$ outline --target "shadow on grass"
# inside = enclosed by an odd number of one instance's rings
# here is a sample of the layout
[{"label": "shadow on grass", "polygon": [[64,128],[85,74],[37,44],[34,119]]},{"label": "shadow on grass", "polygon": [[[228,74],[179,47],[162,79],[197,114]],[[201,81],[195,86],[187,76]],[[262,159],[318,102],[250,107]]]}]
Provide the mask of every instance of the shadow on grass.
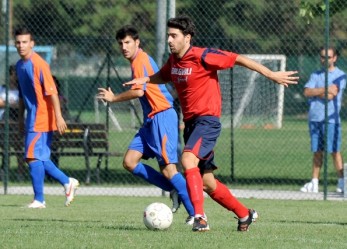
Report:
[{"label": "shadow on grass", "polygon": [[43,219],[35,218],[16,218],[12,219],[3,219],[6,220],[16,221],[23,222],[41,222],[39,221],[48,222],[46,221],[53,222],[70,223],[102,223],[102,221],[92,220],[79,220],[61,219],[53,219],[41,218]]},{"label": "shadow on grass", "polygon": [[[48,222],[46,221],[52,222],[71,223],[98,223],[102,224],[102,221],[96,220],[80,220],[60,219],[53,219],[41,218],[43,219],[35,218],[15,218],[13,219],[3,219],[6,220],[16,221],[23,222]],[[123,224],[119,224],[121,225],[115,225],[109,226],[111,225],[103,226],[102,227],[102,228],[110,230],[123,230],[130,231],[128,230],[137,231],[144,230],[147,228],[142,228],[136,227],[129,225]]]},{"label": "shadow on grass", "polygon": [[121,230],[130,231],[128,230],[135,231],[141,231],[146,229],[147,228],[142,228],[126,225],[120,225],[118,226],[103,226],[104,229],[113,230]]},{"label": "shadow on grass", "polygon": [[284,223],[289,223],[302,224],[306,224],[323,225],[337,225],[346,226],[347,224],[347,222],[327,222],[311,221],[294,221],[282,220],[278,220],[273,222]]}]

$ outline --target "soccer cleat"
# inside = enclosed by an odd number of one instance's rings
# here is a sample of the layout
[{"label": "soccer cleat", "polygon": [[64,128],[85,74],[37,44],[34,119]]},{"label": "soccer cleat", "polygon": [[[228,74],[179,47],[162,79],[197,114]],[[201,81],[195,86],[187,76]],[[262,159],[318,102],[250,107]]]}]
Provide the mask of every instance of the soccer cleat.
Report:
[{"label": "soccer cleat", "polygon": [[320,192],[318,190],[318,184],[314,184],[311,182],[309,182],[305,184],[300,190],[301,192],[310,193],[316,193]]},{"label": "soccer cleat", "polygon": [[192,231],[197,232],[201,232],[208,231],[210,230],[209,226],[207,222],[207,219],[205,217],[199,216],[201,217],[195,217],[194,220]]},{"label": "soccer cleat", "polygon": [[74,199],[76,192],[79,186],[79,182],[78,180],[73,178],[69,178],[69,183],[64,186],[65,187],[65,191],[66,199],[65,206],[69,206]]},{"label": "soccer cleat", "polygon": [[238,220],[238,224],[237,231],[241,231],[242,232],[247,231],[249,230],[249,226],[252,222],[256,222],[257,217],[258,219],[258,214],[255,210],[251,209],[249,209],[249,216],[246,221],[240,222],[242,221]]},{"label": "soccer cleat", "polygon": [[344,191],[344,180],[345,179],[342,178],[338,179],[338,183],[336,188],[336,192],[339,193],[343,193]]},{"label": "soccer cleat", "polygon": [[194,223],[194,216],[188,216],[186,219],[186,220],[185,224],[188,225],[193,225]]},{"label": "soccer cleat", "polygon": [[178,195],[178,193],[176,189],[172,189],[174,190],[170,191],[170,198],[172,201],[172,207],[171,211],[174,213],[177,212],[178,208],[180,207],[181,201]]},{"label": "soccer cleat", "polygon": [[35,200],[26,207],[34,209],[39,209],[46,208],[45,201],[44,202],[40,202],[40,201]]}]

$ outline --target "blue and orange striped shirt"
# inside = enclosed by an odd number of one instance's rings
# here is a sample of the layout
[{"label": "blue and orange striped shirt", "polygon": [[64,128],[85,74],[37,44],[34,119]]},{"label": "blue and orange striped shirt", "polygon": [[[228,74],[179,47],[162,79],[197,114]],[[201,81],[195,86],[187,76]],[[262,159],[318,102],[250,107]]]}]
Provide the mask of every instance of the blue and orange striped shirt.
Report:
[{"label": "blue and orange striped shirt", "polygon": [[[144,95],[139,99],[143,110],[144,121],[145,123],[147,118],[151,118],[157,113],[168,109],[173,107],[173,103],[174,99],[164,84],[147,84],[142,85],[133,85],[131,89],[139,89],[144,90]],[[159,70],[154,60],[145,52],[140,48],[131,64],[132,76],[133,78],[137,78],[149,76],[155,74]]]},{"label": "blue and orange striped shirt", "polygon": [[57,89],[51,74],[50,67],[37,53],[33,52],[31,58],[27,60],[19,60],[16,65],[16,71],[19,83],[19,96],[23,99],[27,111],[26,124],[26,132],[47,132],[57,130],[54,109],[49,97],[50,95],[57,94]]}]

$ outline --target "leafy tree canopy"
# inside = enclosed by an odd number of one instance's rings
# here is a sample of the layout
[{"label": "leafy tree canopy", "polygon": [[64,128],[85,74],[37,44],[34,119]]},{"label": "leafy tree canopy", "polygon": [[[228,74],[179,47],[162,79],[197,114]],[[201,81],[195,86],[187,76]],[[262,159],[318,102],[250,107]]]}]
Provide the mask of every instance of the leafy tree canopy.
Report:
[{"label": "leafy tree canopy", "polygon": [[332,16],[336,13],[340,12],[347,8],[347,1],[345,0],[302,0],[300,4],[300,16],[302,17],[309,23],[316,17],[321,16],[325,13],[327,6],[328,2],[329,4],[329,15]]}]

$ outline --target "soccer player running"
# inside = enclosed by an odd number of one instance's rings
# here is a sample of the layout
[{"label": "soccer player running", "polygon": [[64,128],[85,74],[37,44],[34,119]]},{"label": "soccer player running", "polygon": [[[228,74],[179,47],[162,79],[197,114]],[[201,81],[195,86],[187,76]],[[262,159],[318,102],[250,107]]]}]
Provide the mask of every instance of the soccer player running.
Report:
[{"label": "soccer player running", "polygon": [[216,49],[191,46],[192,39],[195,33],[195,27],[191,19],[185,16],[168,19],[167,26],[168,44],[172,54],[160,71],[151,76],[135,79],[123,85],[140,85],[150,83],[159,84],[163,82],[173,82],[177,90],[182,109],[185,126],[184,131],[184,139],[185,145],[182,156],[182,163],[185,173],[189,195],[194,207],[195,217],[192,231],[208,231],[209,227],[204,210],[204,191],[215,201],[228,210],[234,212],[238,218],[237,231],[247,231],[250,225],[258,216],[255,210],[247,208],[232,195],[227,187],[215,178],[213,172],[216,168],[213,149],[221,130],[220,116],[221,112],[221,94],[218,80],[217,71],[239,65],[255,71],[281,85],[297,84],[299,77],[295,76],[296,71],[282,72],[273,72],[266,67],[246,57],[230,52]]},{"label": "soccer player running", "polygon": [[[138,98],[140,101],[143,111],[143,124],[131,142],[124,157],[123,163],[123,167],[131,173],[164,190],[170,192],[174,189],[177,191],[178,195],[189,215],[186,220],[186,224],[192,225],[194,221],[194,210],[187,191],[186,185],[186,181],[182,174],[177,171],[176,164],[178,161],[177,149],[178,143],[178,119],[177,114],[173,106],[173,97],[169,92],[165,85],[161,85],[147,84],[149,85],[133,86],[128,90],[122,93],[115,95],[110,88],[98,88],[98,93],[97,98],[110,102],[120,102]],[[133,26],[127,25],[117,31],[116,38],[123,56],[131,63],[132,77],[135,78],[144,77],[158,72],[158,67],[152,58],[140,48],[140,40],[138,32]],[[155,158],[157,159],[161,173],[149,166],[141,162],[141,159]]]},{"label": "soccer player running", "polygon": [[79,185],[78,180],[67,176],[50,160],[51,148],[50,148],[54,130],[58,130],[59,134],[63,134],[67,127],[61,113],[60,105],[56,87],[50,71],[49,65],[33,50],[34,44],[33,34],[27,27],[21,27],[15,30],[15,45],[20,58],[16,65],[16,69],[19,85],[19,124],[21,134],[24,130],[24,106],[27,111],[25,125],[25,159],[29,167],[34,193],[34,199],[32,203],[28,205],[28,208],[46,208],[44,196],[44,185],[45,173],[58,181],[64,187],[66,196],[65,206],[69,206],[74,198],[75,192]]}]

